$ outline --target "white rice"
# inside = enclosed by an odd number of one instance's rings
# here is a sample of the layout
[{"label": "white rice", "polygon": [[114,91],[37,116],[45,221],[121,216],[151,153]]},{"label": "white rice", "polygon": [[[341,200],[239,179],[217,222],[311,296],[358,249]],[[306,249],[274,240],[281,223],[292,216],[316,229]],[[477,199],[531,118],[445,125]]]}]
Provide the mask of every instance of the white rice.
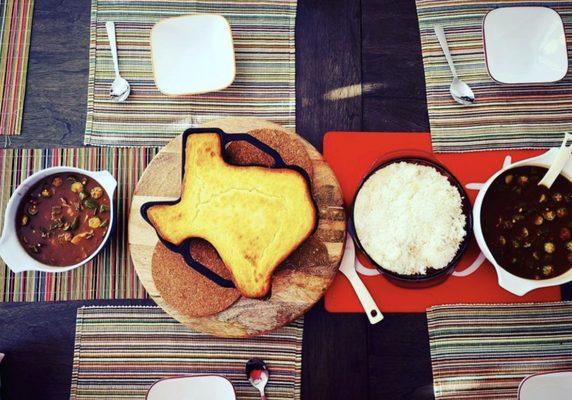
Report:
[{"label": "white rice", "polygon": [[447,266],[456,254],[466,234],[466,219],[462,211],[462,199],[458,190],[440,173],[434,168],[406,162],[392,163],[377,171],[366,180],[356,197],[354,208],[354,220],[357,236],[364,249],[373,260],[385,269],[403,275],[426,274],[428,269],[441,269]]}]

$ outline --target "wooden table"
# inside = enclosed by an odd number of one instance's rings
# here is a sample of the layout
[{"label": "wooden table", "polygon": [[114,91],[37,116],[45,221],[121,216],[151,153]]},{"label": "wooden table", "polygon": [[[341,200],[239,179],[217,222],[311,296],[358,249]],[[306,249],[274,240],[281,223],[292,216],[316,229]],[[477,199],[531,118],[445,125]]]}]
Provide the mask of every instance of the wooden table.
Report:
[{"label": "wooden table", "polygon": [[[321,150],[322,135],[329,130],[429,131],[419,36],[414,0],[298,0],[297,37],[297,130]],[[320,303],[307,314],[304,341],[302,395],[303,399],[433,399],[432,378],[425,314],[389,315],[379,326],[369,326],[365,316],[354,314],[328,314]],[[9,140],[10,147],[82,146],[86,111],[90,0],[36,0],[23,128],[24,134]],[[52,399],[68,399],[69,395],[76,308],[86,304],[152,304],[152,301],[113,301],[13,304],[0,304],[0,350],[10,354],[10,360],[0,368],[3,400]],[[324,96],[330,90],[345,88],[343,98],[335,101],[326,100]],[[564,290],[566,298],[572,299],[572,289]]]}]

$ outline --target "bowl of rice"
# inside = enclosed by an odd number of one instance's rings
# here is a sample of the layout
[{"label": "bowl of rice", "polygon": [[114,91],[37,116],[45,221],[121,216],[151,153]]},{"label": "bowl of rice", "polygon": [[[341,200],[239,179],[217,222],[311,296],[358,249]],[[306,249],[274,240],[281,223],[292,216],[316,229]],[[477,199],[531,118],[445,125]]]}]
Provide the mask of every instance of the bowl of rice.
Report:
[{"label": "bowl of rice", "polygon": [[350,224],[351,233],[359,247],[371,263],[377,267],[389,280],[401,286],[412,287],[424,287],[436,285],[446,280],[452,272],[469,245],[472,229],[472,216],[470,202],[461,184],[445,167],[427,157],[407,156],[388,159],[375,166],[363,179],[354,198]]}]

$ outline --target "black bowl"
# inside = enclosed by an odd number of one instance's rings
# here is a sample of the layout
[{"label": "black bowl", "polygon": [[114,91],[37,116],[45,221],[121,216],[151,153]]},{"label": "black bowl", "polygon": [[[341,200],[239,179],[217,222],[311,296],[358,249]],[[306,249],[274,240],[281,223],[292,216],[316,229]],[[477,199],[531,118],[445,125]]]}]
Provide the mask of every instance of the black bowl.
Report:
[{"label": "black bowl", "polygon": [[[449,170],[435,161],[428,158],[416,156],[404,156],[396,158],[392,158],[382,162],[373,168],[362,180],[354,196],[352,204],[351,216],[348,227],[358,247],[372,264],[390,281],[399,286],[410,288],[423,288],[433,286],[444,282],[453,272],[456,266],[469,246],[473,231],[473,222],[470,202],[462,185]],[[440,173],[447,178],[450,183],[458,190],[461,195],[462,201],[462,210],[466,220],[466,234],[456,254],[446,267],[439,269],[429,269],[426,274],[404,275],[386,269],[374,261],[364,248],[360,241],[355,229],[354,220],[354,207],[357,196],[365,182],[375,173],[381,169],[391,164],[399,162],[404,162],[433,167]]]}]

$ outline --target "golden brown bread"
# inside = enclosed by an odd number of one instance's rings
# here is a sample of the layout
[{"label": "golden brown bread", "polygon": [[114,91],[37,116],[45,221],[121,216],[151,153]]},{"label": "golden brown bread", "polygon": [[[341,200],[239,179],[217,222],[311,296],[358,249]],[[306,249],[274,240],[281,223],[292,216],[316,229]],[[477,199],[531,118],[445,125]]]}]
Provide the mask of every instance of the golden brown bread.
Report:
[{"label": "golden brown bread", "polygon": [[317,221],[316,211],[308,183],[300,173],[291,169],[274,169],[250,166],[237,166],[226,163],[222,158],[220,137],[215,133],[193,134],[187,138],[185,152],[186,156],[181,198],[179,203],[172,205],[157,205],[149,208],[148,215],[160,236],[171,243],[178,245],[190,238],[203,238],[212,244],[231,273],[233,281],[242,294],[247,297],[257,298],[265,296],[270,288],[272,271],[312,233]]}]

